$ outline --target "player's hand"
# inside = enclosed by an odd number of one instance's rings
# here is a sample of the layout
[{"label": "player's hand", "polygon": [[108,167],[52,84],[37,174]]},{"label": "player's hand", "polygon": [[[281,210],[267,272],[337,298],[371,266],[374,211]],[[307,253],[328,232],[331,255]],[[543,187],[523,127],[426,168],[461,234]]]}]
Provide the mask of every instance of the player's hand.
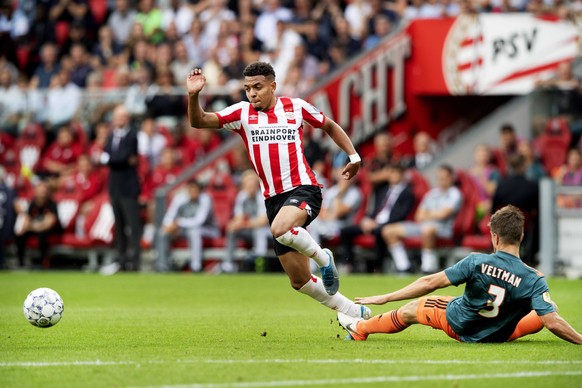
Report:
[{"label": "player's hand", "polygon": [[196,94],[200,92],[204,87],[206,83],[205,77],[202,73],[202,70],[198,68],[194,68],[189,74],[187,78],[187,86],[186,84],[188,94]]},{"label": "player's hand", "polygon": [[386,295],[377,295],[379,296],[360,297],[356,297],[355,299],[355,303],[357,304],[366,305],[370,304],[377,305],[382,305],[388,302]]},{"label": "player's hand", "polygon": [[342,172],[342,175],[344,179],[349,180],[353,178],[358,172],[360,168],[361,164],[361,162],[353,163],[349,162],[345,167]]}]

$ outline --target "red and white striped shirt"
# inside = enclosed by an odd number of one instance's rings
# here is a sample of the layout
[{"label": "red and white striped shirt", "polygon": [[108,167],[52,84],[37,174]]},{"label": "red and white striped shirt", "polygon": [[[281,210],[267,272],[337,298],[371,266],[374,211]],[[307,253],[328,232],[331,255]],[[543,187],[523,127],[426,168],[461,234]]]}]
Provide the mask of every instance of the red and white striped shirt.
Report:
[{"label": "red and white striped shirt", "polygon": [[297,98],[280,97],[273,108],[265,112],[261,111],[257,112],[249,102],[243,101],[228,107],[217,113],[221,127],[234,131],[242,137],[256,172],[260,179],[263,195],[267,198],[292,190],[301,185],[315,185],[320,186],[304,155],[302,141],[304,121],[316,128],[322,127],[326,119],[325,115],[304,100]]}]

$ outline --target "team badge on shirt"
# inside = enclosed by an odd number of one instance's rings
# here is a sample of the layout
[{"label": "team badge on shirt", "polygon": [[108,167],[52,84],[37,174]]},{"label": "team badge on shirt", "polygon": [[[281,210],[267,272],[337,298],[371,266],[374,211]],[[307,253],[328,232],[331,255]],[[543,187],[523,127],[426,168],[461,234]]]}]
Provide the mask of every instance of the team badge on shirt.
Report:
[{"label": "team badge on shirt", "polygon": [[544,292],[542,295],[544,301],[548,303],[552,303],[552,301],[550,297],[550,293],[548,292]]}]

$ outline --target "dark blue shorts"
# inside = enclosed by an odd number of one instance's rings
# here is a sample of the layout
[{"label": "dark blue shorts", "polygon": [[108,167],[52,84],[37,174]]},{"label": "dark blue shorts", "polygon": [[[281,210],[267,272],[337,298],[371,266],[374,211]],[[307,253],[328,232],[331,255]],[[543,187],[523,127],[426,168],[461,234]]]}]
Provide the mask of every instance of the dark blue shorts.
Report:
[{"label": "dark blue shorts", "polygon": [[[283,206],[293,206],[307,210],[307,219],[305,223],[302,227],[308,226],[318,215],[320,211],[322,202],[322,194],[320,186],[304,185],[296,188],[288,192],[282,193],[265,200],[266,211],[270,225],[278,213]],[[285,253],[293,251],[293,248],[284,245],[275,240],[274,243],[274,250],[278,257]]]}]

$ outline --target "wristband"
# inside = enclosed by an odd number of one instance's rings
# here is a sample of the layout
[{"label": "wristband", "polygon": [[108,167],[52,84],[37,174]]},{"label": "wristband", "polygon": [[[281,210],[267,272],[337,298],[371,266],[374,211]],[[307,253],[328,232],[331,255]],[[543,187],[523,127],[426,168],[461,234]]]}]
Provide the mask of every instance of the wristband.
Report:
[{"label": "wristband", "polygon": [[361,158],[360,158],[359,154],[355,153],[348,156],[350,161],[350,163],[354,164],[360,162],[361,162]]}]

